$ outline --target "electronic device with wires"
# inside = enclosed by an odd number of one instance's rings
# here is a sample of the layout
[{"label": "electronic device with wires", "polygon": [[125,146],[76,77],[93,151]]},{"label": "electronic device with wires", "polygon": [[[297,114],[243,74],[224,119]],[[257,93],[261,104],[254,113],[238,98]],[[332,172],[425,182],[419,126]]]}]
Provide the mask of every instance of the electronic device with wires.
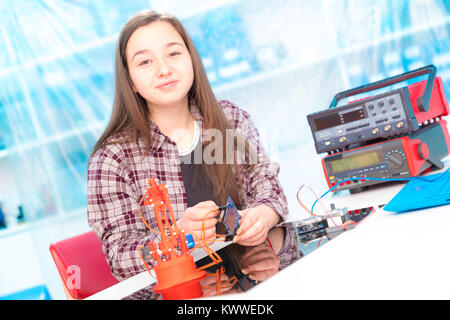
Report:
[{"label": "electronic device with wires", "polygon": [[[368,207],[366,208],[362,208],[350,210],[343,208],[337,210],[333,209],[329,213],[301,220],[293,223],[296,227],[297,241],[300,252],[304,255],[308,254],[329,241],[346,231],[352,230],[365,219],[371,215],[374,211],[374,207]],[[330,207],[334,208],[333,203]]]},{"label": "electronic device with wires", "polygon": [[342,208],[340,209],[335,209],[328,213],[327,215],[315,216],[301,220],[292,222],[292,223],[296,229],[299,242],[304,244],[323,238],[327,237],[327,235],[337,233],[335,232],[343,231],[344,227],[340,227],[345,223],[345,216],[348,212],[346,208]]},{"label": "electronic device with wires", "polygon": [[237,209],[232,200],[231,197],[228,197],[226,205],[219,207],[219,213],[216,217],[218,218],[220,223],[224,226],[226,234],[225,235],[225,241],[232,240],[236,234],[240,221],[240,216]]},{"label": "electronic device with wires", "polygon": [[441,121],[425,126],[420,130],[409,135],[346,151],[326,156],[322,160],[322,165],[328,185],[335,192],[349,189],[354,192],[375,184],[383,183],[385,179],[415,177],[430,168],[442,168],[443,164],[441,160],[449,154],[450,148],[450,138],[446,120]]},{"label": "electronic device with wires", "polygon": [[[372,143],[378,140],[407,134],[418,130],[430,121],[435,121],[450,113],[441,78],[436,76],[436,67],[431,65],[336,94],[329,109],[311,114],[307,116],[308,122],[312,132],[315,143],[315,147],[318,154],[326,152],[330,154]],[[363,99],[338,107],[338,103],[341,99],[385,88],[426,74],[428,74],[428,79],[394,90]]]},{"label": "electronic device with wires", "polygon": [[383,209],[384,211],[397,212],[402,212],[450,204],[450,169],[448,169],[442,173],[438,173],[409,181],[390,201]]},{"label": "electronic device with wires", "polygon": [[[331,191],[331,188],[326,192],[320,196],[316,192],[312,186],[306,184],[302,184],[297,191],[297,200],[301,207],[312,216],[298,221],[282,223],[284,224],[288,223],[292,225],[296,231],[298,247],[303,255],[307,254],[318,247],[326,240],[325,242],[332,239],[341,234],[345,231],[353,229],[375,212],[375,207],[368,207],[349,210],[345,207],[335,209],[335,204],[331,203],[328,207],[323,200],[323,197]],[[300,198],[300,192],[304,187],[308,187],[315,196],[316,199],[311,208],[311,210]],[[322,214],[313,213],[316,202],[319,203],[322,209]]]},{"label": "electronic device with wires", "polygon": [[291,222],[296,230],[299,244],[308,244],[324,238],[330,240],[332,239],[341,233],[354,227],[366,218],[373,212],[374,208],[370,207],[350,210],[343,208],[336,209],[333,204],[331,206],[331,210],[324,214],[320,215],[315,215],[308,218],[297,221]]},{"label": "electronic device with wires", "polygon": [[357,224],[364,220],[367,217],[373,212],[374,208],[374,207],[370,206],[372,207],[368,207],[350,210],[347,213],[346,217],[346,221],[350,221],[349,220],[353,221]]}]

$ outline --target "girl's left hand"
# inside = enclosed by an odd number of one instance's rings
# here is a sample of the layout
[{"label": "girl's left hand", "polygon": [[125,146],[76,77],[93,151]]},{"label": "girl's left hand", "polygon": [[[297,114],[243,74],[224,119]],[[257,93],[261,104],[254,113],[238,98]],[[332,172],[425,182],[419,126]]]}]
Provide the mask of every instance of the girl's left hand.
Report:
[{"label": "girl's left hand", "polygon": [[244,246],[253,246],[261,244],[266,240],[269,230],[277,224],[280,218],[280,216],[271,208],[265,205],[261,205],[259,206],[239,211],[241,218],[239,227],[233,241],[234,242]]}]

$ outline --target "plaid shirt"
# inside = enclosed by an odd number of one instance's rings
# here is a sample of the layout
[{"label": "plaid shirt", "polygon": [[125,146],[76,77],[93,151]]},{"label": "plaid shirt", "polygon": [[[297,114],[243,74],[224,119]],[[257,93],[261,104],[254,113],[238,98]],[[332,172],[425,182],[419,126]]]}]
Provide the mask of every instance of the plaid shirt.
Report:
[{"label": "plaid shirt", "polygon": [[[173,211],[178,221],[187,208],[186,196],[180,166],[180,158],[176,144],[162,133],[153,121],[149,121],[152,134],[152,142],[149,155],[144,156],[141,150],[145,150],[143,140],[133,143],[124,143],[104,145],[91,158],[88,165],[88,223],[103,243],[103,249],[113,274],[120,281],[146,270],[137,251],[137,247],[144,246],[150,241],[155,240],[157,235],[147,229],[138,214],[138,205],[148,186],[148,178],[155,178],[166,185]],[[277,177],[279,170],[278,164],[272,163],[266,155],[260,141],[259,133],[250,119],[249,114],[228,101],[220,101],[220,105],[233,126],[243,134],[257,151],[257,165],[251,173],[243,174],[241,178],[243,182],[242,197],[247,208],[263,204],[269,206],[285,218],[288,212],[286,199]],[[158,229],[153,211],[149,206],[141,206],[141,213],[152,228]],[[202,117],[197,107],[191,106],[190,110],[194,120],[201,124],[202,134],[204,133]]]}]

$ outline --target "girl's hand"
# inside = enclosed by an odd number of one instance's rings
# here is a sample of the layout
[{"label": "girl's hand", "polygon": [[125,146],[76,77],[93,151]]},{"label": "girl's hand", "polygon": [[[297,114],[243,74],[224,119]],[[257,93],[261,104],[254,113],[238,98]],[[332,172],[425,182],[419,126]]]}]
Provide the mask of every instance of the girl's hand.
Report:
[{"label": "girl's hand", "polygon": [[[215,296],[219,293],[220,294],[236,293],[237,291],[236,289],[232,289],[233,286],[230,285],[229,277],[225,274],[221,274],[220,284],[217,283],[216,274],[209,274],[200,282],[202,289],[204,298],[205,297],[211,296]],[[218,287],[220,288],[219,292],[217,292]]]},{"label": "girl's hand", "polygon": [[218,213],[218,208],[214,201],[205,201],[205,202],[201,202],[196,205],[185,210],[183,218],[177,221],[177,223],[181,229],[184,229],[185,234],[192,234],[196,242],[203,238],[203,230],[207,245],[214,243],[216,239],[216,224],[218,220],[215,218]]},{"label": "girl's hand", "polygon": [[246,253],[242,256],[241,263],[241,270],[243,273],[248,275],[250,279],[257,281],[261,281],[266,279],[278,272],[279,268],[280,260],[273,250],[267,242],[266,242],[258,246],[252,248]]},{"label": "girl's hand", "polygon": [[265,205],[261,205],[256,207],[243,210],[238,213],[241,215],[240,225],[237,231],[237,235],[234,237],[233,242],[246,246],[253,246],[261,244],[266,240],[269,230],[277,224],[280,218],[280,216],[271,208]]}]

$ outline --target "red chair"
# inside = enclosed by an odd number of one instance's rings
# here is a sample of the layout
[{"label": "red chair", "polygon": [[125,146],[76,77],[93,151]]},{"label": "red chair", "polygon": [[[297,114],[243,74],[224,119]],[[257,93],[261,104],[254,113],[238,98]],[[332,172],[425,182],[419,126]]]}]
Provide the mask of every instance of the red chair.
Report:
[{"label": "red chair", "polygon": [[94,231],[92,231],[51,244],[49,249],[61,277],[66,294],[69,299],[84,299],[119,282],[112,275],[104,254],[102,250],[102,243],[97,237]]}]

